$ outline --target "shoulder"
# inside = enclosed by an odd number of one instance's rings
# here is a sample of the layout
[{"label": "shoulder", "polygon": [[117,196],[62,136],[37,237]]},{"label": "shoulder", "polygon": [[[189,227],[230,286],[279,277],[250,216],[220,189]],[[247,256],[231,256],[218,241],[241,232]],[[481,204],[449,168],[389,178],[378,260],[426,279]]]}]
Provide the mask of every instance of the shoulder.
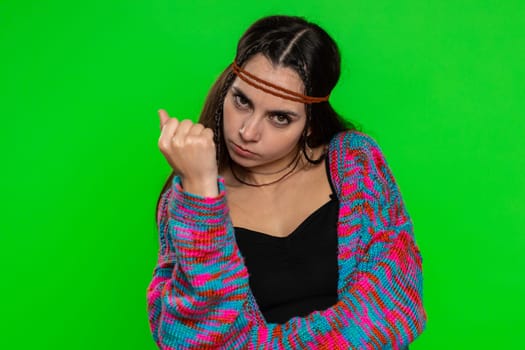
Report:
[{"label": "shoulder", "polygon": [[335,135],[331,140],[329,146],[329,163],[331,172],[334,182],[356,184],[360,187],[362,186],[377,194],[383,194],[393,191],[397,191],[394,179],[384,156],[377,142],[370,136],[361,132],[351,130],[342,132]]},{"label": "shoulder", "polygon": [[339,133],[333,136],[331,140],[329,145],[329,149],[337,153],[354,152],[380,152],[380,149],[377,143],[373,138],[366,134],[358,131],[352,130],[348,130]]},{"label": "shoulder", "polygon": [[351,130],[338,133],[331,140],[328,149],[331,166],[337,166],[341,171],[341,167],[345,168],[354,166],[361,167],[368,171],[386,171],[388,167],[384,156],[377,142],[370,136],[361,132]]}]

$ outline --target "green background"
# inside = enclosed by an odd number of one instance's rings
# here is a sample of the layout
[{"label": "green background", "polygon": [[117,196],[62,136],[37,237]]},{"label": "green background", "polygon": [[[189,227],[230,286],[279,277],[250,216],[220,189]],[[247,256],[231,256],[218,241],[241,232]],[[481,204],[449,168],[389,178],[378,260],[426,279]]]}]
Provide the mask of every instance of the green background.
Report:
[{"label": "green background", "polygon": [[160,1],[30,1],[0,0],[0,65],[1,219],[0,223],[1,309],[0,349],[156,349],[148,328],[145,293],[156,261],[157,243],[154,219],[154,202],[170,169],[157,148],[159,129],[156,111],[161,107],[179,118],[196,118],[210,84],[233,58],[236,42],[248,25],[261,16],[278,13],[302,15],[324,27],[339,43],[343,58],[343,75],[331,99],[337,110],[379,141],[397,178],[416,229],[416,237],[424,258],[424,299],[429,321],[425,331],[410,349],[520,349],[525,322],[523,297],[525,293],[524,269],[525,151],[525,2],[521,0],[365,1]]}]

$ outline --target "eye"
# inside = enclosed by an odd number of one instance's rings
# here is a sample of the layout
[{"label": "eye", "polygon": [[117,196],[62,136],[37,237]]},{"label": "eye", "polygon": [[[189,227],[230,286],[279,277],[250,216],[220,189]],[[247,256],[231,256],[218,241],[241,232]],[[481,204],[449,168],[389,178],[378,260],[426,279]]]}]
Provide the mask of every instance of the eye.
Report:
[{"label": "eye", "polygon": [[272,122],[278,126],[285,126],[291,123],[291,119],[288,115],[284,114],[274,114],[269,117]]},{"label": "eye", "polygon": [[239,108],[242,109],[246,109],[250,107],[250,101],[244,96],[240,94],[236,93],[233,96],[233,100],[235,105]]}]

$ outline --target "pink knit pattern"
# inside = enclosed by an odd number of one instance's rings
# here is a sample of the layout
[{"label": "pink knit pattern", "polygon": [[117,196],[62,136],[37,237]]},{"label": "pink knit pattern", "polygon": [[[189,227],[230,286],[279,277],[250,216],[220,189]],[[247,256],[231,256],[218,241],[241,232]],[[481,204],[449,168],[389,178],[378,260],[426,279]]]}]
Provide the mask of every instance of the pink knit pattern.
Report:
[{"label": "pink knit pattern", "polygon": [[422,301],[422,266],[421,255],[414,241],[413,228],[395,181],[377,144],[366,135],[350,131],[337,134],[329,144],[329,165],[340,203],[338,230],[338,259],[339,263],[338,302],[327,310],[313,312],[306,317],[296,317],[284,324],[272,324],[266,323],[249,288],[247,271],[237,246],[226,203],[223,180],[219,179],[220,195],[216,198],[202,198],[185,193],[181,190],[179,177],[174,179],[172,187],[164,193],[158,209],[158,219],[160,238],[159,259],[147,292],[149,318],[153,337],[160,349],[399,349],[410,343],[424,330],[426,319]]}]

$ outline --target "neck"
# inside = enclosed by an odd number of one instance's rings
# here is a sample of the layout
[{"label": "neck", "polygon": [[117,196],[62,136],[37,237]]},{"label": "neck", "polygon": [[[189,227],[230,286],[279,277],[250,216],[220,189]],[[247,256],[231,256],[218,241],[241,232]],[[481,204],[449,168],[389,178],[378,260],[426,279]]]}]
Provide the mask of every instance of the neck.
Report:
[{"label": "neck", "polygon": [[261,187],[273,185],[285,180],[305,167],[306,162],[303,158],[301,152],[298,150],[294,157],[283,167],[276,170],[258,171],[241,167],[234,163],[230,163],[230,170],[232,175],[235,179],[238,182],[245,185],[255,187]]}]

